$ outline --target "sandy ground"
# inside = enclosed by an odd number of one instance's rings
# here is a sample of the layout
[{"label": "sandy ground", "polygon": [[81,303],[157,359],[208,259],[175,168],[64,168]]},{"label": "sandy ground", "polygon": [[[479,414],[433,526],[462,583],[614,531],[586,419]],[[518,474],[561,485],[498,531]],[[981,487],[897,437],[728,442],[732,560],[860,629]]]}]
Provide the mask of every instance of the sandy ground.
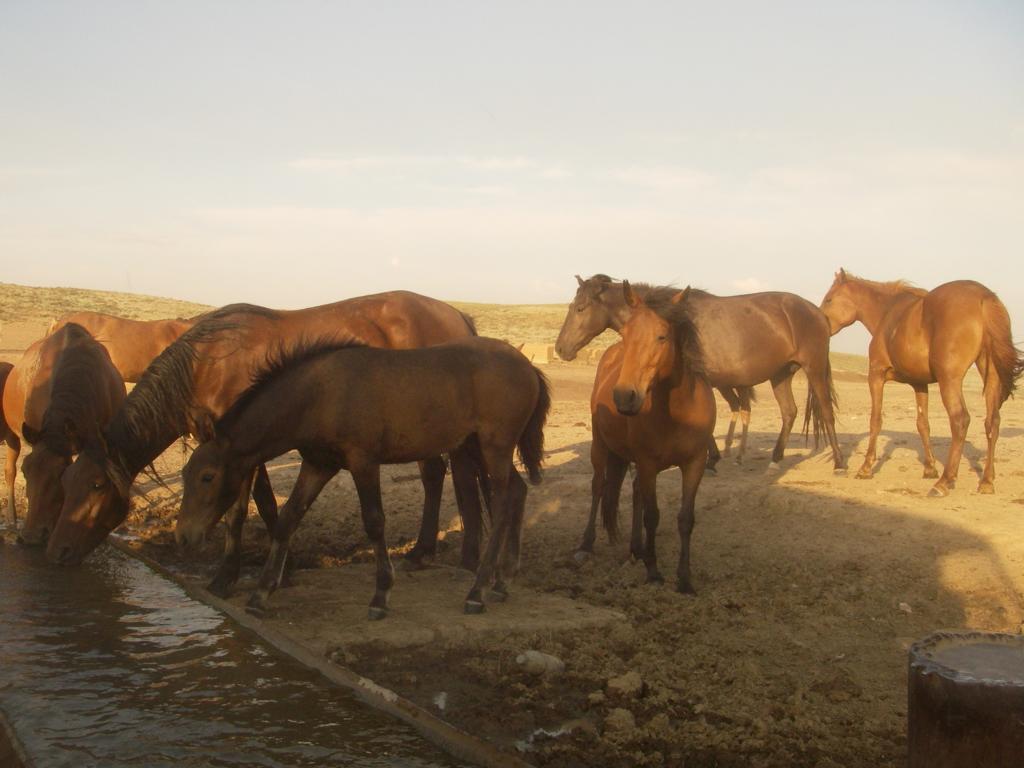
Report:
[{"label": "sandy ground", "polygon": [[[556,628],[501,622],[501,604],[488,610],[500,632],[428,634],[422,642],[382,643],[358,615],[340,632],[337,615],[324,608],[323,571],[371,561],[350,478],[341,475],[327,487],[296,534],[294,585],[274,595],[275,620],[300,625],[305,638],[320,638],[325,653],[429,708],[443,691],[444,716],[458,726],[514,749],[518,741],[530,761],[543,766],[888,766],[904,764],[906,648],[936,628],[968,627],[1013,632],[1024,630],[1024,539],[1019,521],[1024,501],[1024,403],[1011,399],[1003,409],[996,496],[975,493],[985,448],[979,380],[973,371],[967,381],[972,422],[958,488],[945,500],[925,496],[933,481],[923,480],[912,391],[907,386],[888,385],[878,473],[868,482],[854,479],[866,442],[869,405],[866,382],[857,375],[838,376],[841,442],[850,459],[851,474],[837,477],[826,452],[813,453],[794,437],[780,473],[765,471],[780,419],[769,388],[759,387],[747,458],[741,466],[726,458],[701,487],[693,543],[695,597],[683,597],[667,586],[643,585],[643,567],[629,561],[626,542],[610,547],[601,533],[594,557],[580,568],[572,559],[590,506],[589,394],[595,368],[561,363],[545,366],[554,388],[554,405],[546,432],[548,458],[544,482],[529,493],[520,588],[618,612],[626,619],[595,625]],[[202,577],[217,560],[216,540],[200,556],[181,557],[170,540],[175,498],[150,486],[148,499],[138,498],[128,525],[147,554]],[[397,557],[410,546],[417,533],[422,497],[414,465],[386,468],[384,490],[389,540]],[[678,475],[668,470],[658,482],[663,517],[658,557],[669,574],[679,551],[673,516],[679,500]],[[456,623],[467,581],[445,577],[416,604]],[[455,565],[461,536],[450,484],[445,489],[440,564]],[[525,649],[541,650],[565,661],[565,673],[550,678],[527,674],[513,660]],[[267,541],[255,517],[246,527],[248,578],[261,562]],[[931,417],[936,455],[945,458],[949,425],[937,396],[932,396]],[[271,471],[282,502],[297,471],[296,457],[283,457]],[[183,449],[176,445],[161,464],[172,490],[177,490]],[[409,637],[401,621],[400,578],[392,617],[395,636]],[[359,567],[365,587],[353,604],[368,602],[373,587],[366,564]],[[722,405],[717,433],[722,438],[729,415]],[[563,736],[544,736],[567,725]],[[798,403],[805,391],[798,376]]]}]

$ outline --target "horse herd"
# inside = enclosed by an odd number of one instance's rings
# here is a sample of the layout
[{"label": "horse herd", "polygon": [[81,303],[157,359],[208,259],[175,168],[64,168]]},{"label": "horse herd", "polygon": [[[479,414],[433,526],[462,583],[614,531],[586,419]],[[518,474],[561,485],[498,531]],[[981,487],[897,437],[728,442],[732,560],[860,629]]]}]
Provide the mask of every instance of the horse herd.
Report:
[{"label": "horse herd", "polygon": [[[184,489],[174,534],[181,545],[195,545],[223,518],[227,527],[224,556],[208,589],[223,597],[239,578],[242,530],[251,495],[270,537],[270,551],[248,608],[260,614],[283,577],[291,536],[325,484],[343,468],[354,478],[364,525],[376,555],[376,584],[368,615],[384,618],[394,578],[386,541],[379,466],[417,461],[425,494],[417,543],[406,556],[412,568],[435,555],[443,483],[449,464],[464,531],[460,565],[477,573],[463,608],[470,614],[484,611],[484,594],[501,601],[517,571],[527,486],[513,462],[516,450],[531,482],[539,483],[550,394],[546,377],[511,345],[478,336],[472,319],[445,303],[407,291],[393,291],[290,312],[237,303],[187,320],[132,321],[84,311],[61,319],[13,365],[0,364],[10,523],[17,525],[13,480],[22,440],[33,448],[23,462],[28,508],[18,541],[46,547],[47,559],[66,566],[80,562],[128,516],[132,484],[176,439],[190,434],[200,442],[183,471]],[[629,465],[636,465],[630,552],[646,566],[648,582],[662,582],[654,546],[659,517],[655,478],[664,468],[679,467],[682,478],[676,587],[691,594],[690,543],[696,494],[704,472],[721,458],[714,437],[716,388],[733,410],[724,449],[729,454],[738,416],[742,424],[737,460],[745,451],[754,385],[769,380],[782,414],[782,428],[772,454],[772,467],[780,463],[797,414],[791,379],[802,368],[809,383],[803,431],[827,438],[837,472],[847,466],[836,436],[829,338],[857,320],[871,332],[868,380],[872,404],[869,444],[857,478],[871,477],[885,382],[895,380],[914,386],[927,478],[937,478],[932,495],[945,495],[954,487],[969,419],[961,386],[969,366],[976,365],[984,383],[988,456],[978,491],[994,492],[994,456],[1001,405],[1012,392],[1024,363],[1012,340],[1008,312],[993,292],[973,281],[955,281],[926,292],[902,282],[877,283],[839,271],[820,308],[792,293],[768,292],[721,298],[703,291],[618,282],[603,274],[580,279],[555,347],[566,361],[608,327],[623,337],[600,357],[591,400],[593,473],[591,507],[578,559],[593,551],[598,512],[610,538],[616,539],[619,495]],[[928,384],[937,381],[953,435],[941,478],[930,445],[927,412]],[[291,450],[302,456],[298,480],[279,511],[264,463]],[[482,548],[485,506],[493,521],[486,548]]]}]

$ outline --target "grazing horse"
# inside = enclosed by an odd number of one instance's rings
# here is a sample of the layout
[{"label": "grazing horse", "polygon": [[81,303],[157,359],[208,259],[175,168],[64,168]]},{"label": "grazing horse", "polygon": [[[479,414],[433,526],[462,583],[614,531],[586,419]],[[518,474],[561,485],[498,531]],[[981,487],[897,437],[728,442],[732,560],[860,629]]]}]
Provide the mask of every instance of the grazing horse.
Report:
[{"label": "grazing horse", "polygon": [[3,389],[3,411],[8,429],[7,479],[11,511],[15,509],[13,496],[16,460],[23,440],[34,447],[21,466],[25,476],[28,511],[19,539],[24,543],[41,544],[54,526],[62,505],[61,475],[80,448],[84,439],[97,437],[101,426],[109,420],[125,396],[125,388],[105,349],[81,326],[71,323],[32,344],[11,372]]},{"label": "grazing horse", "polygon": [[[476,335],[471,319],[442,302],[404,290],[366,296],[301,310],[281,311],[250,305],[231,305],[206,315],[155,359],[103,433],[105,440],[87,446],[65,473],[65,501],[60,519],[48,542],[47,555],[53,562],[78,563],[127,517],[131,481],[177,438],[197,430],[189,415],[197,405],[219,418],[250,385],[253,373],[265,364],[269,353],[294,346],[306,339],[357,339],[375,347],[417,348]],[[441,496],[446,469],[443,459],[438,455],[419,464],[426,494],[420,537],[409,558],[414,563],[434,552]],[[209,587],[214,594],[226,595],[239,575],[241,535],[248,504],[241,503],[228,513],[224,560]],[[269,532],[273,530],[277,515],[276,503],[264,465],[259,465],[252,493]],[[479,505],[475,481],[472,494],[456,475],[456,496],[464,515],[473,515],[464,506]],[[475,569],[480,542],[464,538],[463,566]]]},{"label": "grazing horse", "polygon": [[16,474],[16,465],[17,457],[20,452],[20,439],[12,427],[8,424],[6,415],[2,407],[2,396],[9,376],[14,366],[6,362],[0,362],[0,440],[4,441],[7,446],[6,456],[5,479],[8,491],[8,517],[11,527],[17,527],[17,516],[14,501],[14,482]]},{"label": "grazing horse", "polygon": [[616,541],[619,492],[629,462],[635,462],[638,476],[634,484],[631,553],[646,564],[648,582],[664,581],[657,567],[655,537],[660,517],[656,492],[657,473],[672,466],[679,466],[682,478],[682,498],[677,520],[680,542],[680,554],[677,569],[677,589],[683,593],[694,593],[690,572],[690,539],[694,521],[694,501],[705,469],[709,442],[714,432],[716,410],[713,393],[705,377],[695,327],[688,311],[687,290],[678,292],[666,301],[649,297],[645,302],[627,281],[623,285],[624,299],[632,313],[622,328],[623,341],[607,349],[600,362],[591,399],[593,441],[591,451],[593,470],[591,510],[580,553],[592,553],[598,507],[610,539]]},{"label": "grazing horse", "polygon": [[871,334],[868,381],[872,404],[869,441],[864,461],[856,477],[862,479],[870,478],[876,457],[876,442],[881,426],[882,393],[887,380],[911,384],[917,400],[917,424],[924,448],[924,478],[938,477],[930,442],[928,415],[928,384],[936,382],[950,421],[951,443],[943,473],[930,491],[931,496],[945,496],[954,487],[970,418],[963,396],[962,381],[970,366],[976,365],[983,381],[986,410],[985,426],[988,445],[986,464],[978,489],[980,493],[994,493],[994,452],[999,432],[1000,407],[1015,389],[1015,383],[1024,368],[1024,360],[1012,341],[1009,314],[994,292],[977,282],[964,280],[945,283],[931,291],[915,288],[904,282],[877,282],[860,278],[839,269],[821,305],[833,334],[859,320]]},{"label": "grazing horse", "polygon": [[69,323],[75,323],[85,328],[93,337],[107,348],[114,366],[125,382],[137,383],[148,366],[161,352],[197,322],[201,315],[188,319],[166,319],[147,321],[138,321],[98,312],[80,311],[63,316],[51,324],[47,334],[53,333]]},{"label": "grazing horse", "polygon": [[516,446],[533,482],[539,482],[543,447],[543,429],[550,403],[546,378],[513,347],[494,339],[472,338],[423,349],[393,351],[360,346],[316,345],[286,354],[257,376],[255,383],[215,425],[210,417],[197,417],[209,439],[195,451],[184,471],[184,495],[175,533],[180,544],[198,541],[238,499],[247,499],[256,465],[296,448],[303,458],[298,478],[275,526],[270,552],[257,587],[248,604],[253,612],[262,613],[281,579],[291,538],[305,513],[328,481],[344,468],[351,473],[358,493],[364,526],[376,552],[376,590],[369,607],[370,619],[384,618],[394,578],[385,540],[379,465],[415,461],[449,452],[454,466],[470,458],[465,454],[471,450],[488,477],[495,523],[473,587],[465,601],[467,614],[484,610],[482,591],[495,574],[494,594],[507,597],[507,582],[517,569],[526,486],[511,462]]},{"label": "grazing horse", "polygon": [[[846,463],[836,437],[834,422],[834,395],[829,358],[829,325],[816,306],[793,293],[769,292],[723,297],[691,289],[686,300],[700,339],[707,379],[744,418],[739,457],[744,452],[750,405],[743,391],[769,379],[782,415],[782,428],[771,457],[774,468],[782,459],[798,411],[792,392],[792,376],[802,367],[809,382],[805,429],[813,420],[816,439],[823,430],[831,446],[835,470],[845,469]],[[609,326],[620,331],[631,312],[617,283],[605,275],[596,275],[585,281],[577,275],[579,286],[560,333],[555,349],[563,359],[571,360],[579,349]],[[677,292],[678,288],[635,285],[635,293],[661,301]]]}]

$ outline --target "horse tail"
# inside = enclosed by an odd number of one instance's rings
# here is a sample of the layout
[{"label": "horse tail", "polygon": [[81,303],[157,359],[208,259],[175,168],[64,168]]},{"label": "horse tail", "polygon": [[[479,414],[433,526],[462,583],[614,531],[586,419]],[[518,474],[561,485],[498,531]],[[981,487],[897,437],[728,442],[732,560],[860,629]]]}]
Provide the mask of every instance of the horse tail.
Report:
[{"label": "horse tail", "polygon": [[987,352],[998,376],[1001,388],[1000,405],[1014,393],[1017,380],[1024,371],[1024,357],[1012,341],[1010,318],[1005,305],[992,293],[982,301],[982,311]]},{"label": "horse tail", "polygon": [[[809,432],[813,427],[813,432],[815,451],[819,450],[821,439],[825,434],[825,422],[822,410],[822,405],[817,396],[813,387],[808,379],[808,393],[805,409],[803,431],[806,443]],[[829,397],[834,410],[838,408],[838,396],[832,375],[830,359],[826,358],[825,374]]]},{"label": "horse tail", "polygon": [[458,313],[469,330],[470,336],[479,336],[473,317],[461,311]]},{"label": "horse tail", "polygon": [[745,389],[747,389],[749,393],[749,401],[751,404],[757,402],[757,396],[755,387],[749,387]]},{"label": "horse tail", "polygon": [[544,436],[543,431],[551,404],[550,387],[546,376],[537,368],[533,366],[539,385],[539,392],[534,409],[526,426],[518,441],[519,456],[528,472],[531,483],[535,485],[541,483],[541,476],[540,469],[543,459]]}]

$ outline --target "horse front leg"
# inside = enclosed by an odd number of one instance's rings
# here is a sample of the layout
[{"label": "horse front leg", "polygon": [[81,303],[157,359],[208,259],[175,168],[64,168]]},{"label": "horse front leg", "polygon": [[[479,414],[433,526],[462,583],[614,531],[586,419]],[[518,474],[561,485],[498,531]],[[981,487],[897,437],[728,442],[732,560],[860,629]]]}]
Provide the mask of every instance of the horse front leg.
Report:
[{"label": "horse front leg", "polygon": [[663,583],[664,579],[657,566],[656,535],[660,519],[656,490],[657,470],[653,464],[637,463],[637,479],[643,504],[643,525],[646,533],[643,549],[643,560],[647,570],[646,583]]},{"label": "horse front leg", "polygon": [[940,394],[949,417],[951,436],[950,447],[943,473],[929,493],[930,496],[946,496],[955,485],[967,431],[971,420],[962,394],[962,376],[944,375],[939,377]]},{"label": "horse front leg", "polygon": [[265,615],[270,595],[279,587],[283,579],[291,538],[300,522],[327,482],[337,474],[339,466],[325,467],[312,464],[307,460],[303,460],[295,486],[281,510],[273,531],[270,549],[255,591],[247,602],[246,610],[256,615]]},{"label": "horse front leg", "polygon": [[255,475],[255,471],[242,483],[235,502],[225,515],[226,534],[224,554],[220,565],[215,575],[207,587],[208,592],[222,598],[227,598],[239,578],[241,562],[242,538],[244,523],[248,510],[248,502]]},{"label": "horse front leg", "polygon": [[439,528],[439,517],[444,481],[447,470],[443,458],[439,456],[418,463],[424,491],[424,503],[420,529],[415,546],[405,556],[406,566],[413,570],[422,569],[436,554],[437,540]]},{"label": "horse front leg", "polygon": [[876,453],[877,439],[881,429],[882,421],[882,405],[883,389],[887,379],[883,371],[871,370],[869,374],[869,389],[871,400],[871,410],[869,440],[863,463],[855,477],[859,479],[870,479],[872,475],[872,467],[876,459]]},{"label": "horse front leg", "polygon": [[256,507],[269,535],[272,537],[278,514],[278,506],[265,463],[260,463],[257,468],[252,494]]},{"label": "horse front leg", "polygon": [[937,479],[939,475],[935,465],[935,458],[930,441],[930,428],[928,412],[928,384],[919,385],[915,384],[913,388],[915,393],[917,416],[917,426],[924,450],[924,468],[923,477],[927,479]]},{"label": "horse front leg", "polygon": [[704,460],[702,456],[691,460],[685,465],[680,467],[682,483],[681,504],[677,519],[677,525],[680,542],[680,553],[677,568],[677,590],[683,594],[696,594],[691,578],[690,553],[691,536],[695,521],[695,500],[702,477]]},{"label": "horse front leg", "polygon": [[[596,521],[604,493],[608,464],[610,453],[606,445],[599,435],[595,431],[591,445],[590,455],[592,467],[591,498],[591,505],[587,524],[585,528],[580,546],[574,558],[579,562],[583,562],[592,553],[596,537]],[[615,527],[607,526],[609,539],[612,543],[617,540],[617,522]],[[613,518],[608,517],[607,511],[605,517],[606,522],[610,522]]]},{"label": "horse front leg", "polygon": [[8,518],[12,529],[16,528],[18,520],[15,499],[15,482],[17,474],[17,460],[20,453],[21,442],[17,436],[12,433],[7,436],[5,441],[7,446],[5,465],[5,480],[7,488],[8,512]]}]

